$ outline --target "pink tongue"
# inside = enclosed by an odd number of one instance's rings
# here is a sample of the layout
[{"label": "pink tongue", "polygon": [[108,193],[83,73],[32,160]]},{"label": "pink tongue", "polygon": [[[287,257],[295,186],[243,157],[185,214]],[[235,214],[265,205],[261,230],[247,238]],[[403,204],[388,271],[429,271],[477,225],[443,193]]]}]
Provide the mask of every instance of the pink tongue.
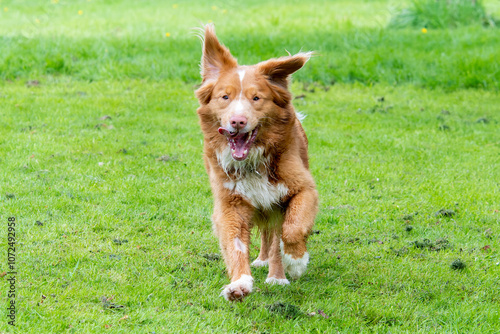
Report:
[{"label": "pink tongue", "polygon": [[227,136],[231,136],[231,133],[226,129],[222,127],[219,127],[218,130],[219,133]]}]

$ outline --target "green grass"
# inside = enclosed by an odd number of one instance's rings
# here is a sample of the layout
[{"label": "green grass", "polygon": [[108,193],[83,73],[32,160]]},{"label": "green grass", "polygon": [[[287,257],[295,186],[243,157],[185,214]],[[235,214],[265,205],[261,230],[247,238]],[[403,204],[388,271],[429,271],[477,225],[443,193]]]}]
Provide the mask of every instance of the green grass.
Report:
[{"label": "green grass", "polygon": [[481,1],[471,0],[449,0],[443,1],[437,0],[412,0],[410,7],[402,10],[390,20],[390,26],[396,27],[437,28],[452,28],[462,26],[476,25],[480,26],[491,27],[497,26],[499,22],[493,17],[487,14]]},{"label": "green grass", "polygon": [[[40,2],[35,6],[30,2],[12,2],[4,0],[1,4],[9,10],[0,14],[0,70],[0,78],[12,80],[16,78],[34,78],[47,75],[65,76],[88,81],[127,78],[145,78],[155,80],[181,80],[188,83],[198,82],[198,67],[192,65],[199,62],[199,41],[194,36],[193,28],[211,20],[216,24],[219,37],[231,48],[242,63],[254,63],[272,57],[286,55],[285,49],[293,53],[301,50],[315,50],[319,59],[310,63],[307,72],[299,72],[296,77],[301,80],[318,81],[328,85],[337,82],[385,83],[395,85],[410,83],[431,88],[444,87],[450,90],[461,88],[484,88],[497,91],[500,87],[500,64],[497,60],[500,35],[497,28],[484,28],[479,25],[450,30],[430,30],[424,35],[418,27],[401,31],[386,28],[391,16],[391,8],[386,1],[356,1],[306,2],[300,1],[276,2],[254,1],[241,7],[235,2],[214,1],[197,4],[193,1],[181,2],[173,9],[173,2],[129,1],[117,1],[102,3],[98,1],[61,2],[54,4],[48,1]],[[495,14],[500,11],[495,1],[488,12]]]},{"label": "green grass", "polygon": [[[499,333],[500,259],[500,153],[498,65],[494,54],[500,45],[496,30],[476,27],[420,33],[420,29],[387,30],[391,5],[383,1],[315,2],[308,6],[301,2],[247,5],[183,2],[174,10],[173,3],[129,2],[12,2],[0,1],[0,74],[0,196],[1,248],[7,249],[7,217],[16,216],[18,282],[17,287],[17,332],[22,333],[199,333],[363,332],[420,333],[444,332]],[[198,125],[193,91],[198,81],[199,42],[188,33],[190,28],[213,19],[222,40],[244,64],[299,50],[319,50],[320,56],[313,58],[297,76],[292,88],[297,109],[309,115],[303,123],[310,140],[311,169],[320,190],[320,211],[309,245],[312,259],[307,274],[287,287],[266,286],[264,269],[253,270],[256,291],[241,303],[229,303],[219,296],[220,288],[228,282],[210,221],[212,198],[202,159],[202,138]],[[42,17],[47,12],[46,24],[26,38],[22,29],[29,18]],[[8,305],[6,277],[0,279],[1,305]],[[485,2],[489,12],[499,14],[496,2]],[[258,255],[258,239],[254,236],[250,257]],[[2,316],[0,332],[14,332]],[[0,263],[0,272],[8,271],[6,257]],[[454,211],[448,215],[435,215],[442,209]]]}]

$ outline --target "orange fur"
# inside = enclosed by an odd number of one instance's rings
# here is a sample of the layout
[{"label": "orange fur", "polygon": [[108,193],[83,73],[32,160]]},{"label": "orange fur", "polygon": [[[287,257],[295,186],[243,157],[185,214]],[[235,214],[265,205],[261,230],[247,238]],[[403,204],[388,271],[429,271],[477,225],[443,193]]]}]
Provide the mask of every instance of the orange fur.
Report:
[{"label": "orange fur", "polygon": [[[255,263],[259,265],[269,265],[268,284],[288,284],[285,269],[294,279],[304,273],[309,257],[306,247],[307,239],[313,225],[318,205],[318,195],[309,169],[306,135],[291,103],[292,96],[288,90],[289,76],[303,66],[310,59],[310,52],[268,60],[252,66],[240,66],[227,48],[219,43],[212,25],[206,25],[201,66],[202,86],[195,92],[201,106],[197,109],[204,138],[204,159],[214,198],[214,212],[212,218],[215,232],[218,237],[231,282],[222,292],[227,300],[239,300],[251,292],[253,281],[250,270],[249,257],[250,232],[253,226],[258,226],[262,234],[262,245],[260,254]],[[236,116],[245,121],[236,125]],[[229,144],[231,139],[237,141],[236,147]]]}]

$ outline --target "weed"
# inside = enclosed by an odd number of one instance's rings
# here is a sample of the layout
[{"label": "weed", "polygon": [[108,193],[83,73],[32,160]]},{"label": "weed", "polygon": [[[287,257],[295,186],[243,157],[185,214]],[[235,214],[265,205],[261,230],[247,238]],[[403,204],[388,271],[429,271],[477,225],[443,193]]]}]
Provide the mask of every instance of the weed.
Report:
[{"label": "weed", "polygon": [[432,251],[438,251],[445,250],[449,248],[451,248],[451,246],[448,240],[443,238],[444,239],[438,239],[434,242],[433,242],[428,239],[423,239],[422,241],[416,240],[411,243],[415,248],[422,249],[426,249]]},{"label": "weed", "polygon": [[414,293],[415,297],[416,300],[420,302],[425,302],[427,303],[435,299],[436,298],[436,294],[434,292],[427,290],[423,289],[425,290],[417,291]]},{"label": "weed", "polygon": [[286,318],[290,319],[294,319],[299,317],[303,315],[303,312],[296,306],[289,303],[283,302],[278,301],[273,304],[266,306],[267,310],[272,313],[278,314]]},{"label": "weed", "polygon": [[219,261],[221,258],[222,257],[218,254],[213,253],[211,254],[204,254],[203,257],[209,261]]},{"label": "weed", "polygon": [[466,266],[465,262],[460,259],[457,259],[453,261],[450,266],[452,268],[450,269],[458,270],[462,270],[466,268]]},{"label": "weed", "polygon": [[99,298],[102,304],[103,309],[123,309],[126,307],[112,302],[110,301],[114,298],[112,297],[101,296],[100,298]]},{"label": "weed", "polygon": [[416,212],[412,214],[408,214],[402,217],[401,219],[405,221],[413,221],[415,216],[419,215],[418,214],[418,212]]},{"label": "weed", "polygon": [[117,245],[121,245],[125,243],[128,243],[128,240],[126,239],[113,239],[113,243]]},{"label": "weed", "polygon": [[456,213],[455,211],[449,209],[445,209],[443,208],[436,212],[435,215],[437,217],[445,217],[449,218],[453,217]]}]

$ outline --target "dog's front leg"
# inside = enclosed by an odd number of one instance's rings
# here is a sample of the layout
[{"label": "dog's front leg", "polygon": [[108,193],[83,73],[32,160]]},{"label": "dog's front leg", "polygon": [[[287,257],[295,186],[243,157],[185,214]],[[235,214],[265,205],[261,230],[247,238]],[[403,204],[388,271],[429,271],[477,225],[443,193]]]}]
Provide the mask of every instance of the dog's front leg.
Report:
[{"label": "dog's front leg", "polygon": [[254,209],[240,198],[233,198],[222,201],[216,201],[213,219],[219,240],[222,253],[224,257],[231,283],[223,288],[221,295],[228,300],[241,300],[247,295],[252,292],[253,283],[253,279],[251,275],[249,260],[249,251],[251,220]]},{"label": "dog's front leg", "polygon": [[292,196],[285,214],[284,222],[282,228],[282,242],[283,240],[282,251],[284,269],[292,278],[296,279],[303,275],[306,270],[309,259],[306,246],[307,239],[312,228],[318,208],[318,196],[317,191],[313,188],[307,188]]}]

